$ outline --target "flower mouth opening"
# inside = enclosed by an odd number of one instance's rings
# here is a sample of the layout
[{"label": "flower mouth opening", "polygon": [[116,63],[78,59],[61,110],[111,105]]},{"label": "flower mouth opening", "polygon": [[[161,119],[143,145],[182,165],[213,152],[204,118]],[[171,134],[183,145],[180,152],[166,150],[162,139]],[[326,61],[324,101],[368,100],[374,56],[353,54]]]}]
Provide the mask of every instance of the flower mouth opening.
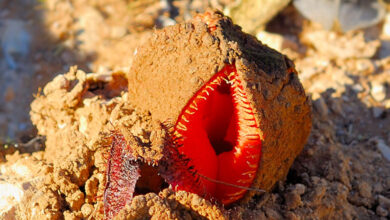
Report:
[{"label": "flower mouth opening", "polygon": [[140,169],[139,167],[140,172],[140,176],[136,183],[135,188],[135,190],[133,196],[140,195],[144,195],[152,192],[157,194],[163,189],[168,187],[168,185],[158,173],[158,168],[153,166],[154,165],[149,165],[146,163],[140,163]]},{"label": "flower mouth opening", "polygon": [[261,146],[260,131],[255,119],[254,113],[237,73],[235,65],[226,65],[223,69],[212,77],[191,99],[183,109],[176,123],[174,130],[174,134],[178,151],[189,159],[189,164],[198,176],[207,178],[200,178],[200,190],[188,189],[183,186],[178,186],[179,188],[201,194],[206,194],[206,197],[214,197],[226,204],[230,203],[240,198],[245,194],[245,190],[221,184],[221,182],[239,186],[250,187],[256,174],[261,152]]},{"label": "flower mouth opening", "polygon": [[[217,156],[221,154],[221,153],[231,151],[233,148],[235,143],[234,142],[237,138],[237,132],[235,126],[237,118],[234,117],[234,108],[232,100],[232,92],[227,80],[228,79],[222,78],[220,85],[215,88],[211,94],[210,91],[206,101],[203,107],[198,114],[201,117],[199,123],[202,123],[210,143],[214,150]],[[211,90],[212,86],[208,88]],[[196,136],[196,133],[192,134]]]}]

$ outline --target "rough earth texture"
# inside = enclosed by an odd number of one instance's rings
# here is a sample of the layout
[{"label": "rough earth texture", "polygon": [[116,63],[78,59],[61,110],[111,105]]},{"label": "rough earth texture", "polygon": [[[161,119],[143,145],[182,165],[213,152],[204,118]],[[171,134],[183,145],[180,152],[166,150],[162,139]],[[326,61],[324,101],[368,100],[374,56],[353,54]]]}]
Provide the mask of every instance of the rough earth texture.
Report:
[{"label": "rough earth texture", "polygon": [[[128,104],[126,91],[127,85],[126,75],[122,72],[117,72],[106,74],[87,74],[73,67],[68,74],[60,75],[45,87],[42,95],[38,96],[32,104],[31,116],[41,135],[47,136],[46,149],[42,159],[56,168],[48,175],[49,182],[45,183],[55,189],[55,202],[62,208],[69,207],[69,211],[59,212],[61,208],[57,209],[54,216],[45,215],[50,218],[57,216],[85,218],[91,216],[98,219],[102,217],[102,201],[101,197],[105,186],[105,172],[107,165],[107,156],[109,144],[107,140],[110,130],[116,129],[125,135],[127,141],[130,136],[135,136],[140,143],[148,146],[152,144],[158,148],[138,147],[134,146],[135,154],[147,158],[157,159],[161,151],[160,146],[152,143],[156,138],[158,130],[154,130],[149,113],[139,112]],[[118,215],[118,219],[125,218],[133,219],[146,218],[179,218],[187,216],[195,218],[203,217],[217,219],[227,215],[224,210],[200,197],[183,192],[175,193],[167,188],[165,191],[136,196],[131,204]],[[21,210],[20,216],[27,215],[33,211],[27,207]],[[45,216],[34,216],[30,217],[38,219]],[[84,189],[83,193],[79,188]]]},{"label": "rough earth texture", "polygon": [[[274,186],[275,182],[285,177],[290,166],[305,144],[311,127],[311,111],[310,102],[303,89],[296,74],[287,70],[294,67],[288,58],[257,41],[254,37],[243,33],[238,26],[233,25],[230,19],[219,14],[209,12],[215,30],[210,31],[205,23],[199,19],[169,27],[155,33],[145,45],[139,48],[129,73],[129,102],[146,111],[150,111],[153,119],[163,121],[171,120],[175,122],[184,107],[191,98],[210,78],[228,64],[235,64],[239,76],[253,108],[256,120],[260,127],[262,143],[262,156],[259,169],[253,187],[269,190]],[[254,192],[250,191],[245,200],[249,199]]]}]

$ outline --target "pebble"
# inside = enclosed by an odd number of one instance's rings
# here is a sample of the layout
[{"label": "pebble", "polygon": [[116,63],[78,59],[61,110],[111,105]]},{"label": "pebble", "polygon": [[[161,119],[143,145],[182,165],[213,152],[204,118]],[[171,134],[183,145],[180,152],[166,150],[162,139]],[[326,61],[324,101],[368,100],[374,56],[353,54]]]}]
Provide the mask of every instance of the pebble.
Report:
[{"label": "pebble", "polygon": [[387,100],[386,100],[383,102],[384,106],[386,109],[390,109],[390,99],[389,99]]},{"label": "pebble", "polygon": [[380,59],[384,59],[390,56],[390,41],[384,40],[382,40],[381,43],[381,47],[379,49],[378,56]]},{"label": "pebble", "polygon": [[345,32],[347,31],[361,29],[373,26],[383,19],[386,13],[385,7],[376,1],[347,1],[311,0],[295,0],[294,5],[299,11],[301,13],[310,20],[320,23],[324,28],[329,29],[334,28],[334,23],[337,22],[337,26],[340,30]]},{"label": "pebble", "polygon": [[373,82],[371,88],[371,92],[370,90],[371,95],[376,101],[380,102],[384,100],[385,100],[386,96],[386,89],[384,85],[382,84],[377,82]]},{"label": "pebble", "polygon": [[[293,3],[295,7],[301,14],[312,21],[320,23],[325,29],[331,29],[335,19],[337,15],[337,8],[338,4],[336,4],[336,1],[319,1],[319,3],[316,1],[298,0],[294,0]],[[319,7],[320,6],[318,4],[323,5]]]},{"label": "pebble", "polygon": [[96,47],[98,47],[101,42],[101,35],[108,34],[110,30],[108,26],[106,25],[104,17],[100,11],[92,7],[86,7],[80,15],[75,25],[79,33],[76,39],[79,43],[79,47],[83,52],[87,53],[92,51],[96,51]]},{"label": "pebble", "polygon": [[80,191],[76,191],[70,196],[68,196],[67,201],[68,202],[71,209],[71,210],[75,211],[79,211],[84,202],[84,194]]},{"label": "pebble", "polygon": [[366,73],[367,74],[373,73],[376,69],[376,67],[373,61],[369,59],[359,59],[361,60],[357,60],[356,65],[356,70],[362,73],[362,74]]},{"label": "pebble", "polygon": [[12,86],[8,86],[5,92],[5,93],[4,97],[5,101],[9,102],[13,100],[14,100],[15,96],[15,92],[13,87]]},{"label": "pebble", "polygon": [[375,183],[373,187],[373,192],[378,193],[383,191],[384,189],[382,183],[378,182],[379,183]]},{"label": "pebble", "polygon": [[264,44],[274,49],[279,51],[283,49],[289,48],[295,51],[298,51],[299,47],[297,43],[291,37],[283,36],[278,34],[270,33],[265,31],[261,31],[256,34],[256,38]]},{"label": "pebble", "polygon": [[390,38],[390,14],[387,14],[385,17],[383,26],[382,33],[383,37],[387,37]]},{"label": "pebble", "polygon": [[194,195],[191,201],[192,206],[200,206],[202,204],[202,200],[201,197],[195,196]]},{"label": "pebble", "polygon": [[90,216],[94,209],[93,205],[87,203],[85,204],[81,207],[81,211],[83,215],[84,218],[88,218],[86,217]]},{"label": "pebble", "polygon": [[372,109],[372,113],[374,118],[379,118],[383,117],[384,113],[385,113],[385,109],[382,107],[373,107]]},{"label": "pebble", "polygon": [[65,76],[61,74],[61,75],[56,76],[53,80],[46,85],[43,90],[44,94],[47,95],[59,89],[65,89],[69,88],[70,84],[70,82]]},{"label": "pebble", "polygon": [[371,184],[370,186],[367,182],[363,181],[358,184],[358,186],[359,192],[362,197],[367,198],[371,198],[372,196],[372,189]]},{"label": "pebble", "polygon": [[300,196],[296,192],[292,191],[293,192],[289,192],[284,195],[286,203],[287,208],[290,210],[295,209],[300,206],[304,204],[303,203]]},{"label": "pebble", "polygon": [[264,205],[271,197],[272,196],[268,193],[264,193],[260,198],[257,203],[256,206],[257,209],[259,209],[264,206]]},{"label": "pebble", "polygon": [[390,143],[390,134],[389,132],[387,139],[387,143]]},{"label": "pebble", "polygon": [[127,34],[127,29],[125,27],[119,26],[115,26],[117,27],[112,27],[111,30],[110,35],[111,33],[111,37],[115,39],[119,39],[123,37]]},{"label": "pebble", "polygon": [[264,44],[276,50],[280,51],[282,48],[284,39],[283,36],[276,34],[271,33],[264,31],[260,31],[260,32],[256,34],[256,38]]},{"label": "pebble", "polygon": [[161,16],[157,18],[157,23],[161,25],[161,27],[165,27],[175,25],[176,23],[176,21],[175,20],[168,17],[162,16]]},{"label": "pebble", "polygon": [[353,86],[352,84],[352,90],[357,93],[363,92],[364,91],[364,87],[363,89],[362,85],[358,84],[354,84]]},{"label": "pebble", "polygon": [[295,190],[297,194],[300,195],[304,194],[306,190],[306,186],[302,184],[296,184],[295,187],[294,192]]},{"label": "pebble", "polygon": [[380,216],[384,217],[388,215],[388,211],[382,207],[381,206],[377,206],[376,210],[376,214]]},{"label": "pebble", "polygon": [[322,117],[326,117],[329,113],[329,110],[327,104],[326,104],[324,99],[321,97],[319,97],[319,98],[313,101],[313,103],[314,107],[317,111]]},{"label": "pebble", "polygon": [[390,161],[390,147],[386,145],[385,141],[379,138],[378,137],[376,141],[377,145],[377,146],[380,151],[386,160]]},{"label": "pebble", "polygon": [[378,195],[378,201],[379,205],[385,208],[390,211],[390,199],[382,195]]},{"label": "pebble", "polygon": [[84,135],[88,137],[87,131],[88,127],[88,121],[86,117],[85,116],[81,116],[80,119],[79,124],[80,122],[79,127],[79,131],[84,134]]},{"label": "pebble", "polygon": [[333,112],[339,115],[344,116],[344,113],[342,105],[342,100],[340,99],[333,99],[330,104],[330,107]]},{"label": "pebble", "polygon": [[281,215],[275,210],[270,208],[266,208],[265,211],[266,215],[268,219],[283,219]]},{"label": "pebble", "polygon": [[285,214],[286,219],[291,220],[298,220],[302,219],[293,212],[290,211]]},{"label": "pebble", "polygon": [[0,33],[1,46],[4,56],[6,62],[10,69],[17,69],[17,61],[14,59],[18,56],[24,57],[28,54],[30,45],[31,39],[30,33],[26,30],[25,23],[20,20],[9,19],[4,22],[4,30],[1,30]]}]

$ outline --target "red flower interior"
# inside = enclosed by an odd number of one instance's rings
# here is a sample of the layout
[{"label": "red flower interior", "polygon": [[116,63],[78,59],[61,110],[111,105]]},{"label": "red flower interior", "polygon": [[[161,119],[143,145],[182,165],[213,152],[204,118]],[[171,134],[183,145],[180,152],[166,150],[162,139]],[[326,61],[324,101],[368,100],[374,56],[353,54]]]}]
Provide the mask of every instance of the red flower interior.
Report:
[{"label": "red flower interior", "polygon": [[174,134],[179,153],[189,159],[189,166],[193,168],[194,172],[199,177],[199,187],[195,188],[176,182],[171,183],[174,187],[209,197],[215,198],[224,204],[229,204],[243,197],[247,190],[231,185],[247,187],[250,187],[255,177],[258,167],[261,154],[261,146],[260,131],[254,116],[253,110],[241,83],[238,77],[235,65],[226,65],[222,70],[212,77],[210,81],[203,86],[192,98],[183,109],[176,123],[174,130]]}]

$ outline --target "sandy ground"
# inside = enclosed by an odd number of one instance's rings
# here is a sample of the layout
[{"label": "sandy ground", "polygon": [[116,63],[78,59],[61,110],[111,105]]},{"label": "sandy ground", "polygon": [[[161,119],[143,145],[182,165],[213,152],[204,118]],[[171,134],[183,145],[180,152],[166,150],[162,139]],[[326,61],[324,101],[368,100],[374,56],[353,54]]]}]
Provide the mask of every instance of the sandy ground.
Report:
[{"label": "sandy ground", "polygon": [[[145,144],[152,143],[152,128],[150,115],[125,102],[127,94],[126,74],[131,65],[135,49],[147,39],[154,27],[160,28],[191,17],[191,12],[210,6],[223,8],[224,4],[211,3],[207,1],[173,2],[179,10],[173,10],[159,1],[62,1],[52,0],[36,2],[31,0],[11,1],[0,1],[0,27],[2,50],[0,65],[0,109],[0,142],[1,146],[0,187],[6,189],[0,192],[0,217],[12,220],[15,216],[21,219],[67,219],[100,218],[102,214],[102,194],[106,164],[104,142],[110,131],[109,120],[124,123],[128,130]],[[302,83],[313,104],[313,126],[311,135],[303,151],[294,163],[285,181],[280,181],[272,192],[254,196],[248,204],[242,205],[238,204],[226,209],[191,194],[176,193],[169,190],[135,197],[132,206],[147,218],[153,216],[188,219],[193,218],[272,219],[387,219],[390,215],[390,60],[390,14],[382,24],[367,29],[349,32],[344,34],[325,30],[301,17],[292,7],[288,7],[267,25],[266,31],[257,30],[257,37],[270,46],[288,55],[295,63]],[[127,217],[136,218],[136,213],[130,213]],[[70,67],[77,64],[80,68]]]}]

